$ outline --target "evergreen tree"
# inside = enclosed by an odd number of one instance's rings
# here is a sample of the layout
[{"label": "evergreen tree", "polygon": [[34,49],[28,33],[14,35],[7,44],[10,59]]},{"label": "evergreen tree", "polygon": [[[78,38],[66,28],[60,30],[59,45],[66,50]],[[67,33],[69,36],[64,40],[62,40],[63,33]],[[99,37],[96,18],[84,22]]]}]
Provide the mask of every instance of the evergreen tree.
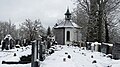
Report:
[{"label": "evergreen tree", "polygon": [[52,28],[48,27],[47,32],[47,36],[50,36],[51,34],[51,29]]}]

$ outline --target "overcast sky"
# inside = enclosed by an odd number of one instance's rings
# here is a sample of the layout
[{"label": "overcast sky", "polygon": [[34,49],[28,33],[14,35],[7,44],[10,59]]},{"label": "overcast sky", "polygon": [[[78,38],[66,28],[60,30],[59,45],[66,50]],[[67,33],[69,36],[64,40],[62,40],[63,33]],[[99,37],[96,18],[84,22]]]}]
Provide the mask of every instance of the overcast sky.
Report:
[{"label": "overcast sky", "polygon": [[13,23],[18,27],[19,25],[20,24],[25,21],[25,19],[29,18],[30,19],[32,20],[39,19],[41,20],[43,26],[46,28],[49,26],[53,26],[57,21],[57,19],[63,19],[64,17],[64,13],[65,13],[68,6],[69,6],[70,11],[72,11],[72,10],[75,6],[74,4],[73,6],[74,0],[0,0],[0,21],[8,21],[10,19],[12,22]]}]

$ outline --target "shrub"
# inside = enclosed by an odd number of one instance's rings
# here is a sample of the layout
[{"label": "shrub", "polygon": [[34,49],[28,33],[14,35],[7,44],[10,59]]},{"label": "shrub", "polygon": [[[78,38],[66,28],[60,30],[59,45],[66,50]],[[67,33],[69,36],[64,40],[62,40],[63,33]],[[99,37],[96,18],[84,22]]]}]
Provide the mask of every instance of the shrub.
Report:
[{"label": "shrub", "polygon": [[68,55],[68,58],[71,59],[71,57],[72,56]]},{"label": "shrub", "polygon": [[93,58],[93,55],[91,55],[91,58]]},{"label": "shrub", "polygon": [[16,56],[16,53],[14,53],[14,56]]},{"label": "shrub", "polygon": [[66,51],[65,54],[68,54]]},{"label": "shrub", "polygon": [[49,54],[53,54],[54,52],[54,50],[52,48],[49,52]]},{"label": "shrub", "polygon": [[66,45],[69,46],[69,44]]},{"label": "shrub", "polygon": [[29,49],[27,47],[24,49]]},{"label": "shrub", "polygon": [[63,61],[66,62],[66,58],[63,58]]},{"label": "shrub", "polygon": [[84,55],[84,53],[81,54]]},{"label": "shrub", "polygon": [[97,63],[97,61],[95,60],[91,63]]}]

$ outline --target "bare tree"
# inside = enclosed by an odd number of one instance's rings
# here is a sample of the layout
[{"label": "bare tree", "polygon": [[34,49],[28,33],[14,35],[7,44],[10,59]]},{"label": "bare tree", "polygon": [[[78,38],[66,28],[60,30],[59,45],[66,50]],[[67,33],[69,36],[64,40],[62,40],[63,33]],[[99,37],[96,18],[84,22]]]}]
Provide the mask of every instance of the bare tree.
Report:
[{"label": "bare tree", "polygon": [[[73,18],[77,20],[76,22],[78,22],[78,24],[85,26],[86,24],[86,22],[85,24],[81,24],[81,22],[84,22],[84,19],[86,18],[82,18],[82,20],[80,18],[82,17],[78,17],[82,15],[83,16],[87,17],[88,21],[87,19],[87,36],[86,37],[87,41],[94,41],[96,40],[100,42],[106,41],[104,42],[109,42],[109,29],[111,24],[111,22],[114,27],[113,23],[115,24],[117,24],[113,22],[116,18],[115,19],[115,14],[119,12],[117,11],[119,7],[120,3],[120,1],[118,0],[77,0],[77,8],[75,12],[74,12],[75,14]],[[79,13],[82,12],[81,14]]]},{"label": "bare tree", "polygon": [[14,39],[17,38],[16,33],[17,33],[16,30],[16,26],[15,25],[10,22],[12,21],[7,22],[1,21],[0,24],[0,37],[1,41],[7,34],[10,34]]},{"label": "bare tree", "polygon": [[21,26],[20,24],[19,35],[22,40],[23,38],[24,40],[24,38],[29,40],[30,41],[37,39],[39,36],[40,35],[44,35],[45,33],[45,29],[42,25],[40,20],[31,21],[30,19],[25,19],[27,20],[23,23],[22,24]]},{"label": "bare tree", "polygon": [[109,30],[115,26],[118,22],[114,22],[114,20],[118,19],[116,18],[116,14],[117,14],[120,12],[118,11],[120,6],[120,1],[118,0],[105,0],[103,4],[104,4],[105,8],[104,9],[104,14],[103,18],[105,22],[105,29],[106,37],[105,35],[106,42],[110,42],[110,37],[109,37],[111,33],[110,32]]},{"label": "bare tree", "polygon": [[86,36],[85,40],[86,38],[86,41],[94,41],[98,38],[97,35],[97,26],[96,28],[97,24],[97,17],[96,19],[97,15],[96,12],[97,14],[97,7],[98,9],[97,5],[97,1],[95,0],[77,0],[77,8],[75,12],[77,13],[75,14],[77,21],[75,21],[79,23],[78,24],[82,26],[83,30],[85,29],[86,30],[84,34],[82,34]]}]

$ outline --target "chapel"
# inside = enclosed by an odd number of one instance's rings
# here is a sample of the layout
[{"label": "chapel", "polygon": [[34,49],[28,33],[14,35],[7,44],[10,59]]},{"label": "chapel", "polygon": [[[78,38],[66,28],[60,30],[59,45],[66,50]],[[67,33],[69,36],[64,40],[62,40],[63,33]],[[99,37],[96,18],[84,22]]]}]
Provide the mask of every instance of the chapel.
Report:
[{"label": "chapel", "polygon": [[55,36],[55,39],[58,43],[59,44],[63,45],[72,44],[74,40],[75,41],[80,41],[81,40],[80,27],[75,23],[71,20],[71,14],[69,10],[69,7],[64,15],[65,15],[65,20],[64,21],[60,23],[56,23],[54,27],[53,28],[53,32]]}]

